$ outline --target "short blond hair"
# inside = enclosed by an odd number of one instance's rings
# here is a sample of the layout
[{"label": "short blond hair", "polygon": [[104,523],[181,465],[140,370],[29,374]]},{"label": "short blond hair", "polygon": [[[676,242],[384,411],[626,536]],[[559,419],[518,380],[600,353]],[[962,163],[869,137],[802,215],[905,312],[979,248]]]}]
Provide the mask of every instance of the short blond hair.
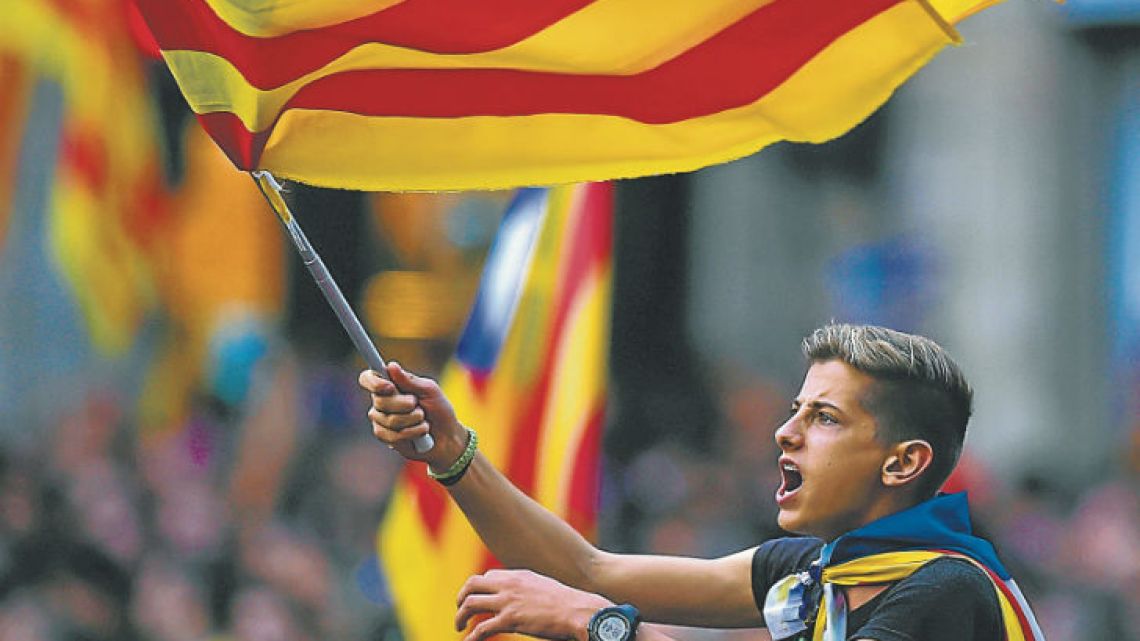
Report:
[{"label": "short blond hair", "polygon": [[959,458],[972,410],[973,392],[961,369],[942,347],[929,338],[871,325],[830,324],[816,330],[803,340],[803,353],[812,362],[839,360],[877,380],[863,404],[876,418],[881,439],[891,443],[914,439],[926,440],[934,451],[934,459],[919,486],[920,496],[931,496],[939,489],[951,473]]}]

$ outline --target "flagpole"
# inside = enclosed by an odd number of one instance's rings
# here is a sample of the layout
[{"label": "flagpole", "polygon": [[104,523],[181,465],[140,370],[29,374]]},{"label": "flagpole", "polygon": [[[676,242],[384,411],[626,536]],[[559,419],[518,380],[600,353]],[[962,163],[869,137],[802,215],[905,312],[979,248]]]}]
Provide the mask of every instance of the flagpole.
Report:
[{"label": "flagpole", "polygon": [[[284,199],[281,186],[268,171],[252,171],[251,174],[262,193],[278,217],[297,250],[303,262],[358,351],[364,358],[370,368],[386,379],[390,380],[386,370],[385,362],[322,260],[307,239]],[[429,433],[415,439],[412,444],[417,452],[424,453],[433,448],[434,442]]]}]

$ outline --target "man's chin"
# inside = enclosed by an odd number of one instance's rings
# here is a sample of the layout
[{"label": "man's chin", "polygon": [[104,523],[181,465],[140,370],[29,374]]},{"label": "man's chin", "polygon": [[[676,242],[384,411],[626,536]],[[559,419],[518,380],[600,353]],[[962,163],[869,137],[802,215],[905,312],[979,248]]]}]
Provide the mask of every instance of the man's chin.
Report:
[{"label": "man's chin", "polygon": [[802,525],[796,517],[795,513],[788,510],[782,509],[778,511],[777,520],[777,525],[783,530],[790,533],[799,534],[805,534],[802,530]]}]

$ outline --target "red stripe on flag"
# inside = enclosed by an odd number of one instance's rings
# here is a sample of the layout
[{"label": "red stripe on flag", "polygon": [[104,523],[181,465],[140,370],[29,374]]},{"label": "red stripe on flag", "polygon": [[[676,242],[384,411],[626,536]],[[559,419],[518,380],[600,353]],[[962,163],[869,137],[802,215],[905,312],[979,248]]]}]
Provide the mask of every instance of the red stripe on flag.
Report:
[{"label": "red stripe on flag", "polygon": [[[365,70],[346,72],[322,78],[302,88],[282,107],[350,112],[362,115],[440,118],[482,115],[507,116],[549,113],[616,115],[649,124],[667,124],[750,104],[780,85],[831,42],[901,0],[793,0],[771,3],[682,55],[654,69],[634,76],[573,75],[509,70]],[[220,112],[199,117],[238,168],[255,168],[273,126],[253,135],[235,116]],[[803,31],[803,24],[813,25],[810,32]]]},{"label": "red stripe on flag", "polygon": [[132,39],[139,51],[149,59],[157,60],[161,58],[161,52],[158,44],[141,14],[135,0],[125,0],[127,4],[127,26]]},{"label": "red stripe on flag", "polygon": [[120,38],[128,29],[129,14],[134,9],[130,0],[93,2],[89,0],[47,0],[46,3],[54,8],[56,16],[77,32],[92,37],[86,44],[109,48],[113,57],[123,56],[123,51],[117,48],[121,45]]},{"label": "red stripe on flag", "polygon": [[571,248],[572,253],[561,262],[563,271],[559,276],[556,305],[550,332],[543,348],[542,369],[535,386],[530,392],[526,408],[520,415],[512,436],[512,449],[506,465],[507,475],[523,492],[533,493],[535,485],[538,436],[549,399],[554,367],[557,363],[555,349],[560,346],[571,306],[588,284],[588,275],[593,264],[609,260],[610,248],[609,241],[612,233],[610,217],[605,215],[613,189],[612,183],[592,183],[584,187],[586,193],[581,202],[573,203],[574,207],[585,208],[582,215],[573,217],[574,226],[563,240],[562,246]]},{"label": "red stripe on flag", "polygon": [[267,38],[247,36],[235,30],[215,14],[204,0],[138,0],[139,6],[163,50],[205,51],[225,58],[240,69],[253,85],[264,88],[278,86],[324,65],[361,44],[377,42],[442,54],[480,53],[512,45],[586,6],[592,0],[488,0],[408,0],[372,14],[338,24]]},{"label": "red stripe on flag", "polygon": [[412,462],[408,461],[402,471],[403,481],[410,490],[421,520],[433,542],[438,542],[448,504],[448,495],[440,484],[430,479],[427,475],[426,464],[419,462]]},{"label": "red stripe on flag", "polygon": [[599,114],[619,116],[650,124],[671,123],[750,104],[776,88],[833,41],[900,0],[864,0],[856,3],[837,0],[796,0],[769,4],[712,38],[654,69],[633,76],[579,75],[496,69],[375,69],[348,71],[327,76],[304,86],[287,104],[287,108],[332,109],[371,116],[456,117],[479,115],[510,116],[549,113]]},{"label": "red stripe on flag", "polygon": [[249,132],[237,116],[229,112],[214,112],[216,113],[199,114],[197,118],[204,129],[217,143],[233,164],[240,170],[249,171],[257,167],[265,145],[272,131],[272,126],[261,132],[253,133]]},{"label": "red stripe on flag", "polygon": [[[1020,603],[1005,581],[990,568],[979,562],[975,562],[975,565],[981,569],[988,575],[992,582],[1007,599],[1015,613],[1022,631],[1027,640],[1035,638],[1032,627],[1029,623]],[[934,550],[940,552],[953,556],[969,559],[966,555],[950,550]]]},{"label": "red stripe on flag", "polygon": [[589,536],[595,530],[600,482],[600,454],[601,436],[605,415],[604,408],[599,405],[589,419],[573,463],[568,493],[566,521],[577,530]]},{"label": "red stripe on flag", "polygon": [[[367,93],[367,102],[385,103],[394,98],[402,98],[400,83],[422,75],[424,84],[453,81],[455,75],[471,75],[462,89],[446,92],[445,104],[475,87],[479,94],[498,99],[524,98],[536,90],[544,97],[570,79],[587,85],[558,90],[554,95],[568,98],[599,81],[632,86],[617,104],[633,102],[645,92],[669,88],[688,99],[726,83],[732,88],[764,86],[765,90],[746,92],[753,100],[777,85],[833,40],[902,0],[778,0],[759,8],[722,31],[654,69],[630,76],[578,75],[510,70],[458,69],[382,69],[343,73],[371,87],[350,87],[342,91],[344,100]],[[335,57],[321,57],[318,42],[308,49],[299,44],[280,51],[272,44],[278,39],[260,40],[241,51],[217,53],[235,65],[250,84],[263,89],[278,87],[324,65]],[[480,88],[483,83],[500,79],[538,84],[511,86],[505,96],[499,87]],[[155,32],[164,50],[184,48],[172,46],[156,27]],[[421,115],[419,109],[397,110],[384,115]],[[609,113],[606,107],[596,107],[597,113]],[[314,30],[303,34],[324,34],[325,30]],[[538,110],[564,112],[564,108]],[[598,89],[613,90],[608,84]],[[417,95],[425,89],[416,86]],[[144,4],[156,0],[139,0]],[[531,108],[524,113],[537,113]]]},{"label": "red stripe on flag", "polygon": [[1005,596],[1017,616],[1019,624],[1023,633],[1027,639],[1035,639],[1034,634],[1020,603],[1004,581],[988,568],[983,566],[984,570],[988,573],[994,583]]},{"label": "red stripe on flag", "polygon": [[103,193],[107,184],[107,157],[105,141],[100,133],[88,128],[66,128],[61,135],[60,147],[61,145],[60,158],[61,166],[71,171],[73,176],[77,177],[84,188],[93,193]]},{"label": "red stripe on flag", "polygon": [[124,228],[129,237],[141,248],[148,251],[153,251],[171,219],[170,195],[164,185],[157,166],[151,165],[141,171],[132,183],[127,209],[123,214]]}]

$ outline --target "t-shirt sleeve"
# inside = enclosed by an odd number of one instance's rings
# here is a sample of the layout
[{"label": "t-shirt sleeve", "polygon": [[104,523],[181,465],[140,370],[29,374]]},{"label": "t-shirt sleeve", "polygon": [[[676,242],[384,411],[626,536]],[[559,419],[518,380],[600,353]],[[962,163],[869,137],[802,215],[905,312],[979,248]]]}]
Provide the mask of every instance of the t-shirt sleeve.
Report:
[{"label": "t-shirt sleeve", "polygon": [[774,583],[791,574],[805,570],[818,556],[823,544],[821,540],[809,537],[788,537],[768,540],[759,546],[753,555],[751,577],[753,595],[758,611],[762,613],[765,600],[769,589]]},{"label": "t-shirt sleeve", "polygon": [[932,562],[888,590],[866,623],[854,634],[848,634],[851,639],[873,639],[877,641],[956,641],[987,640],[1000,637],[1002,627],[1000,609],[993,585],[980,569],[963,560],[944,558]]}]

